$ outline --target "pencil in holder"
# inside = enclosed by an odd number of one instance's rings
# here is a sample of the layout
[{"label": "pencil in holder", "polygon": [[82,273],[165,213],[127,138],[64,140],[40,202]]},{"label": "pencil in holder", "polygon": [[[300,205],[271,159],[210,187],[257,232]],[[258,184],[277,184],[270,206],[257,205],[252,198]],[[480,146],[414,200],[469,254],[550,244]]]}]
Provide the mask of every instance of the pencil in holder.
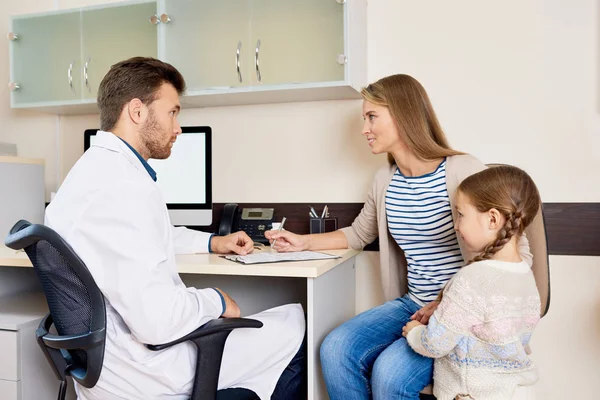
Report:
[{"label": "pencil in holder", "polygon": [[337,230],[337,217],[329,217],[327,218],[310,218],[310,233],[312,234],[330,232]]}]

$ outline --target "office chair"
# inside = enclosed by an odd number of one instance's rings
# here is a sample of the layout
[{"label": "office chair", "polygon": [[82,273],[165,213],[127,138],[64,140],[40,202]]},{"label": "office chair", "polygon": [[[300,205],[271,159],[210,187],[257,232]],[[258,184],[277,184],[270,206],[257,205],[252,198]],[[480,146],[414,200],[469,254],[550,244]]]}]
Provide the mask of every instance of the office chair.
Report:
[{"label": "office chair", "polygon": [[[534,275],[541,302],[541,317],[545,316],[549,309],[551,293],[550,282],[549,257],[547,241],[547,235],[545,219],[541,205],[540,209],[534,219],[525,230],[526,235],[529,243],[530,251],[533,257],[533,264],[531,268]],[[420,400],[434,400],[433,391],[433,385],[429,385],[420,393]],[[506,164],[486,164],[490,168]]]},{"label": "office chair", "polygon": [[[34,224],[21,220],[14,225],[5,241],[6,246],[16,250],[24,249],[27,254],[42,285],[50,311],[41,322],[36,332],[37,341],[60,383],[58,399],[64,400],[67,388],[66,376],[70,376],[84,387],[91,388],[97,383],[102,369],[106,332],[106,315],[104,297],[86,266],[69,245],[53,230],[43,225]],[[259,328],[263,325],[260,321],[241,318],[212,320],[184,337],[165,344],[146,346],[151,350],[158,351],[186,341],[192,341],[198,349],[196,372],[191,400],[209,399],[226,400],[253,400],[258,398],[252,390],[237,388],[217,391],[218,380],[224,345],[229,333],[235,328]],[[52,324],[58,334],[54,335],[50,331]]]}]

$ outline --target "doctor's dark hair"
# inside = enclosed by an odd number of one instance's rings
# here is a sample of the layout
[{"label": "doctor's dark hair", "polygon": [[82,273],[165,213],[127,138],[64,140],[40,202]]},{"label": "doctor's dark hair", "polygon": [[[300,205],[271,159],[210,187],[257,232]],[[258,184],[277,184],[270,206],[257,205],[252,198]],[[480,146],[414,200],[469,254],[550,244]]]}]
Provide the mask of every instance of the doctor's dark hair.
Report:
[{"label": "doctor's dark hair", "polygon": [[143,57],[135,57],[120,62],[112,66],[101,82],[98,91],[97,103],[100,111],[100,129],[104,131],[110,131],[114,129],[126,104],[136,98],[149,107],[156,98],[156,94],[164,82],[172,85],[180,96],[184,93],[186,87],[184,78],[176,68],[169,64],[153,58]]},{"label": "doctor's dark hair", "polygon": [[505,224],[498,232],[497,237],[494,241],[486,246],[482,252],[471,260],[468,264],[490,258],[515,236],[520,237],[539,212],[541,205],[541,199],[537,188],[531,177],[524,171],[516,167],[508,165],[502,165],[485,169],[464,179],[457,188],[479,212],[485,213],[494,208],[505,217]]}]

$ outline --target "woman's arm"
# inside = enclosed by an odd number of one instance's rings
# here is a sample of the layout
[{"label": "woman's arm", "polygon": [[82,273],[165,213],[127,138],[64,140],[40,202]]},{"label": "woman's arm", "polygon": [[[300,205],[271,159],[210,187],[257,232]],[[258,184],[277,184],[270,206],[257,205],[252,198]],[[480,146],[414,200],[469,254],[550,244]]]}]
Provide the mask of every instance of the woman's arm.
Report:
[{"label": "woman's arm", "polygon": [[288,231],[271,231],[265,232],[265,237],[272,242],[276,240],[274,249],[281,252],[313,250],[344,249],[350,247],[357,250],[361,249],[375,240],[379,234],[378,225],[377,195],[381,182],[385,181],[386,177],[389,173],[388,169],[381,168],[375,176],[372,187],[368,194],[367,199],[360,213],[355,219],[350,227],[346,227],[333,232],[320,234],[298,235]]},{"label": "woman's arm", "polygon": [[269,231],[265,233],[265,237],[271,241],[271,243],[275,242],[273,247],[276,251],[283,252],[287,252],[311,250],[343,249],[348,248],[348,243],[344,234],[339,230],[321,234],[298,235],[288,231]]}]

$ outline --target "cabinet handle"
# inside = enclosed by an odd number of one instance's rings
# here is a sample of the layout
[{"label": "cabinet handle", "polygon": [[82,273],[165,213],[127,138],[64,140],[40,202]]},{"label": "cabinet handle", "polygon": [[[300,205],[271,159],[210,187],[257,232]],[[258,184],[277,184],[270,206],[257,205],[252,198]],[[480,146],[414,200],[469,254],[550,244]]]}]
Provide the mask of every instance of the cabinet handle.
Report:
[{"label": "cabinet handle", "polygon": [[9,90],[12,91],[16,91],[20,89],[20,85],[18,83],[14,82],[10,82],[8,85]]},{"label": "cabinet handle", "polygon": [[19,39],[19,37],[16,33],[12,32],[9,32],[7,35],[7,39],[10,41],[15,41]]},{"label": "cabinet handle", "polygon": [[259,82],[261,82],[262,78],[261,74],[260,69],[259,52],[261,44],[261,40],[259,38],[256,45],[255,54],[255,63],[256,75]]},{"label": "cabinet handle", "polygon": [[346,2],[346,0],[337,0],[335,1],[339,4],[345,4]]},{"label": "cabinet handle", "polygon": [[69,85],[73,93],[75,93],[75,90],[73,84],[73,78],[72,73],[75,61],[74,61],[69,64],[68,73],[68,77]]},{"label": "cabinet handle", "polygon": [[239,82],[242,83],[242,77],[240,69],[241,66],[240,61],[240,55],[241,51],[242,43],[243,42],[239,41],[237,46],[236,55],[236,68]]},{"label": "cabinet handle", "polygon": [[89,84],[88,73],[89,65],[91,61],[91,56],[86,62],[84,66],[84,76],[85,84],[88,89],[88,90],[91,94],[91,87]]},{"label": "cabinet handle", "polygon": [[154,25],[156,25],[160,24],[160,18],[156,15],[154,15],[149,18],[149,22]]}]

